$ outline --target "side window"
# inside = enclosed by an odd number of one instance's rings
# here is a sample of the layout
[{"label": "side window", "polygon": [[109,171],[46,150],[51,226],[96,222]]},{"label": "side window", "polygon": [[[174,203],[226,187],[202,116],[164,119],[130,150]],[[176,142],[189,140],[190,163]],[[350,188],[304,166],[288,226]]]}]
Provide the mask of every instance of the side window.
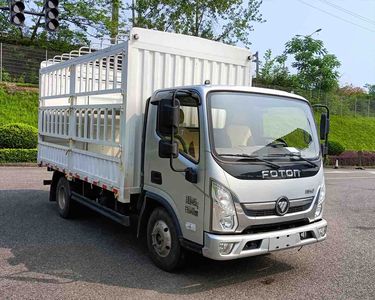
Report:
[{"label": "side window", "polygon": [[[175,135],[175,139],[178,144],[179,148],[179,152],[187,158],[196,162],[199,161],[200,155],[200,132],[199,117],[198,96],[185,93],[181,92],[182,93],[176,96],[180,103],[180,118],[179,131]],[[173,91],[164,91],[157,94],[155,99],[167,99],[173,97]],[[159,136],[168,139],[170,138],[167,136],[162,136],[160,132],[158,132]]]},{"label": "side window", "polygon": [[200,150],[200,134],[199,121],[198,106],[190,106],[182,105],[185,103],[181,103],[180,112],[180,122],[179,131],[176,136],[176,140],[178,141],[179,145],[179,150],[182,154],[186,155],[196,161],[199,161]]}]

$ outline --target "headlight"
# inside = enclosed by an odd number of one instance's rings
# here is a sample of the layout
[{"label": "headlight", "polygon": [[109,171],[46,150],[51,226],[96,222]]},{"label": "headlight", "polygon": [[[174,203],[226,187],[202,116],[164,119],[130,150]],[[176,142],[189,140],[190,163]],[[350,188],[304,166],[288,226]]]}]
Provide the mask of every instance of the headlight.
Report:
[{"label": "headlight", "polygon": [[319,217],[321,215],[323,208],[323,203],[325,199],[326,193],[326,188],[324,183],[323,183],[319,192],[319,196],[318,203],[315,213],[315,218]]},{"label": "headlight", "polygon": [[212,229],[215,231],[234,232],[238,225],[238,221],[232,197],[230,191],[215,181],[211,181],[211,188],[212,210]]},{"label": "headlight", "polygon": [[322,204],[324,202],[326,194],[326,187],[324,182],[321,187],[319,197],[318,204]]}]

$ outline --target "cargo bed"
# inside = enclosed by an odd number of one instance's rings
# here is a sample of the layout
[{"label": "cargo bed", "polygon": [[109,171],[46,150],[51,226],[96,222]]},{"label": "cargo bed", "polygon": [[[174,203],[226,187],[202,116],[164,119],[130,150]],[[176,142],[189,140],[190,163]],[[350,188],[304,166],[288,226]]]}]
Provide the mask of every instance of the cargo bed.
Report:
[{"label": "cargo bed", "polygon": [[131,194],[140,192],[141,178],[141,148],[143,117],[146,101],[154,91],[163,88],[201,84],[208,80],[213,84],[234,85],[251,85],[250,67],[251,61],[248,50],[194,37],[134,28],[128,41],[99,51],[87,50],[63,55],[42,63],[40,74],[39,145],[38,162],[42,165],[66,174],[68,178],[78,178],[113,192],[120,202],[129,202]]}]

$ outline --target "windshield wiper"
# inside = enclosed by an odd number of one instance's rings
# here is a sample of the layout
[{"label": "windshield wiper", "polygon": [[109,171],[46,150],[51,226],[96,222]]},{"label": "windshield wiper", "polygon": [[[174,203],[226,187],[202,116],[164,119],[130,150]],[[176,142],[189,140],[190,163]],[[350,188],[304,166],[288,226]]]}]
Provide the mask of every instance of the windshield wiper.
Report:
[{"label": "windshield wiper", "polygon": [[315,163],[303,157],[299,154],[289,153],[285,153],[281,154],[271,154],[267,156],[275,157],[280,156],[285,157],[289,157],[300,158],[298,159],[306,162],[312,166],[318,168],[320,167]]},{"label": "windshield wiper", "polygon": [[219,154],[219,156],[237,157],[242,159],[239,160],[241,161],[247,160],[252,161],[256,161],[263,162],[276,169],[282,168],[281,167],[281,166],[268,160],[263,159],[257,156],[250,155],[246,154]]}]

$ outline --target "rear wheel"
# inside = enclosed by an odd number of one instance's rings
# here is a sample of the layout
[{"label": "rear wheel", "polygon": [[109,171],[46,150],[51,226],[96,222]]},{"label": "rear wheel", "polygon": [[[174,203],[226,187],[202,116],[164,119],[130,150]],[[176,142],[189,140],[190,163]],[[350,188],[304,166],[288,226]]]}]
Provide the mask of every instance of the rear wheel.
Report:
[{"label": "rear wheel", "polygon": [[147,242],[150,255],[154,263],[160,268],[169,272],[181,267],[184,261],[184,252],[180,245],[178,238],[176,227],[172,219],[166,211],[162,208],[156,208],[152,213],[149,219],[147,229]]},{"label": "rear wheel", "polygon": [[60,177],[57,184],[56,189],[56,200],[58,211],[61,217],[66,218],[70,218],[72,215],[73,208],[74,204],[72,203],[71,196],[71,191],[70,186],[68,180],[64,177]]}]

